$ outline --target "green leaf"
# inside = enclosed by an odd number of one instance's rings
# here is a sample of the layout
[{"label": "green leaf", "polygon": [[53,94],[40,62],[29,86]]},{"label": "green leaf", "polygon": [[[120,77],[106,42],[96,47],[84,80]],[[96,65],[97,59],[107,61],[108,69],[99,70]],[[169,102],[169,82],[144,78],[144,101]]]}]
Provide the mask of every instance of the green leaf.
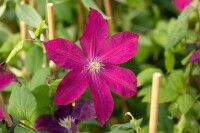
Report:
[{"label": "green leaf", "polygon": [[93,0],[81,0],[84,6],[89,10],[90,7],[97,10],[100,14],[101,13],[105,20],[106,19],[110,19],[110,15],[109,17],[107,16],[101,11]]},{"label": "green leaf", "polygon": [[182,95],[178,97],[177,102],[179,106],[180,111],[184,114],[186,114],[192,107],[194,103],[193,99],[190,95],[186,94],[188,95]]},{"label": "green leaf", "polygon": [[38,37],[40,33],[41,32],[43,27],[44,27],[45,23],[45,20],[41,22],[37,28],[34,33],[35,36]]},{"label": "green leaf", "polygon": [[19,4],[18,6],[17,4],[16,10],[16,14],[18,18],[26,23],[26,24],[35,28],[37,28],[42,21],[42,19],[40,15],[38,14],[36,10],[28,5],[25,4],[21,5],[23,4]]},{"label": "green leaf", "polygon": [[168,108],[169,111],[171,115],[170,118],[171,119],[175,117],[178,117],[179,111],[180,113],[178,106],[178,104],[176,103],[171,103]]},{"label": "green leaf", "polygon": [[32,93],[35,97],[38,104],[37,105],[36,109],[33,114],[31,120],[32,118],[32,122],[33,121],[39,116],[42,114],[45,114],[50,113],[50,106],[52,101],[51,100],[52,98],[50,96],[50,90],[48,86],[46,85],[42,85],[40,86],[39,86],[33,89]]},{"label": "green leaf", "polygon": [[136,128],[135,124],[131,123],[127,123],[123,124],[116,124],[111,126],[111,130],[115,130],[118,129],[126,131],[126,130],[135,129]]},{"label": "green leaf", "polygon": [[28,88],[24,86],[20,87],[22,88],[18,87],[17,87],[13,89],[9,100],[9,104],[8,109],[9,113],[19,120],[29,120],[30,117],[33,113],[36,108],[37,104],[35,97],[31,94]]},{"label": "green leaf", "polygon": [[0,19],[3,14],[6,8],[6,4],[7,0],[4,0],[3,6],[2,4],[0,7]]},{"label": "green leaf", "polygon": [[172,30],[170,34],[169,35],[166,47],[167,50],[171,48],[180,42],[185,36],[187,32],[188,28],[188,24],[185,20],[179,19],[178,19],[174,25]]},{"label": "green leaf", "polygon": [[172,71],[168,78],[168,82],[165,83],[170,86],[171,86],[171,89],[175,90],[175,91],[180,93],[180,94],[184,93],[184,92],[187,87],[186,80],[184,76],[184,74],[182,70],[175,70],[173,71]]},{"label": "green leaf", "polygon": [[138,74],[137,78],[138,80],[138,87],[142,86],[146,84],[151,83],[152,78],[153,74],[153,73],[158,72],[162,73],[162,70],[161,70],[157,68],[149,68],[147,69],[146,69]]},{"label": "green leaf", "polygon": [[43,60],[43,50],[39,47],[35,45],[32,47],[31,47],[27,53],[26,59],[24,63],[25,63],[25,66],[30,74],[32,75],[33,74],[38,70],[41,68],[42,68]]},{"label": "green leaf", "polygon": [[58,79],[49,84],[49,87],[57,87],[60,83],[62,80],[63,79]]},{"label": "green leaf", "polygon": [[14,133],[40,133],[38,132],[30,131],[26,129],[19,126],[16,126],[14,130]]},{"label": "green leaf", "polygon": [[48,73],[48,69],[46,68],[42,68],[38,70],[34,73],[34,74],[32,78],[27,85],[28,87],[31,91],[38,86],[39,86],[45,83]]},{"label": "green leaf", "polygon": [[187,20],[190,15],[195,9],[193,6],[188,6],[185,8],[184,9],[181,13],[179,17],[179,19],[186,20]]},{"label": "green leaf", "polygon": [[181,118],[177,126],[178,127],[178,131],[181,133],[183,132],[183,131],[187,126],[187,120],[185,116],[186,115],[181,115]]},{"label": "green leaf", "polygon": [[181,64],[184,65],[186,65],[189,61],[189,60],[191,57],[194,51],[194,50],[190,52],[185,58],[181,60]]},{"label": "green leaf", "polygon": [[159,94],[160,92],[159,99],[159,103],[165,103],[170,102],[174,100],[178,97],[178,92],[174,89],[174,85],[170,84],[171,80],[170,82],[171,79],[170,78],[166,78],[162,77],[161,80],[160,90]]},{"label": "green leaf", "polygon": [[135,133],[134,129],[130,129],[125,131],[120,129],[115,129],[109,132],[106,133]]},{"label": "green leaf", "polygon": [[[164,77],[162,77],[161,80],[161,82],[159,94],[159,103],[165,103],[175,100],[178,96],[178,92],[175,90],[173,85],[169,83],[171,82],[168,77],[167,79]],[[151,101],[151,88],[153,87],[149,86],[147,86],[143,88],[139,91],[138,96],[141,97],[139,96],[144,96],[142,100],[142,102],[146,102],[150,103]]]},{"label": "green leaf", "polygon": [[14,57],[23,49],[24,41],[23,40],[19,42],[13,49],[9,55],[6,60],[6,63],[9,63],[12,58]]},{"label": "green leaf", "polygon": [[185,8],[180,15],[174,25],[169,35],[167,42],[166,49],[170,49],[171,48],[180,42],[185,36],[187,34],[188,26],[187,20],[189,16],[195,9],[194,7],[190,6],[189,6]]},{"label": "green leaf", "polygon": [[51,0],[54,2],[52,3],[59,4],[61,4],[69,1],[71,0],[58,0],[60,1],[56,0]]},{"label": "green leaf", "polygon": [[167,52],[166,50],[164,54],[165,58],[165,66],[167,70],[167,72],[171,72],[173,70],[175,63],[175,57],[173,53],[169,50],[167,50]]},{"label": "green leaf", "polygon": [[18,43],[21,41],[21,38],[19,34],[11,34],[11,32],[5,27],[7,26],[3,24],[1,25],[0,23],[0,32],[2,29],[2,33],[1,31],[0,33],[4,39],[2,38],[3,43],[0,48],[0,52],[10,53],[10,52],[16,45]]}]

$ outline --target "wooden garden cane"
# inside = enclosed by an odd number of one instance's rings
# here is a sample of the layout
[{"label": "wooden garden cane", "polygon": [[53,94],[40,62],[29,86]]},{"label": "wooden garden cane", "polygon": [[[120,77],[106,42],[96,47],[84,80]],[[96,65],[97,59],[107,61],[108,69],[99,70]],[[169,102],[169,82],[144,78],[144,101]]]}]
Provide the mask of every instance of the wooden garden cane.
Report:
[{"label": "wooden garden cane", "polygon": [[150,117],[149,126],[149,133],[156,133],[157,127],[158,111],[159,103],[158,105],[159,101],[159,96],[160,82],[161,74],[157,72],[153,74],[152,88],[151,103]]},{"label": "wooden garden cane", "polygon": [[[20,31],[21,37],[24,41],[27,37],[27,31],[26,33],[27,29],[26,31],[26,25],[24,21],[20,21]],[[26,3],[26,0],[21,0],[21,3],[22,5]]]},{"label": "wooden garden cane", "polygon": [[[55,31],[54,16],[53,3],[48,3],[47,6],[47,16],[48,22],[49,36],[49,40],[51,40],[55,38]],[[53,64],[53,69],[55,74],[55,78],[56,80],[59,76],[58,72],[58,68],[56,64]]]},{"label": "wooden garden cane", "polygon": [[[103,3],[104,1],[104,5],[105,11],[107,16],[112,17],[112,13],[110,3],[112,1],[108,0],[104,0]],[[108,21],[107,19],[109,29],[109,33],[111,36],[114,32],[114,30],[112,18],[111,17]]]}]

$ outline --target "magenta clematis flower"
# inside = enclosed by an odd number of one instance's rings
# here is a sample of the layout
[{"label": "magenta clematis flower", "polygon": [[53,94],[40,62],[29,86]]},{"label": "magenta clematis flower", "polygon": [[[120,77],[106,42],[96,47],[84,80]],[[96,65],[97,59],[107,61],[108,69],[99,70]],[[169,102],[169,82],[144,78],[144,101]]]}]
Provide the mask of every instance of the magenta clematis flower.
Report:
[{"label": "magenta clematis flower", "polygon": [[[3,68],[3,66],[6,64],[4,62],[0,64],[0,92],[2,90],[12,82],[18,82],[15,76],[15,75],[12,74],[12,73],[4,71]],[[0,121],[4,119],[4,115],[2,107],[0,107]]]},{"label": "magenta clematis flower", "polygon": [[192,0],[175,0],[174,3],[175,1],[175,5],[178,10],[182,10],[192,2]]},{"label": "magenta clematis flower", "polygon": [[94,9],[90,8],[89,14],[87,20],[83,35],[80,39],[81,49],[74,43],[64,39],[59,38],[55,39],[49,41],[44,43],[47,53],[49,58],[57,64],[64,68],[68,69],[72,69],[63,79],[59,85],[56,92],[55,96],[54,103],[60,105],[66,105],[72,102],[82,95],[85,91],[89,84],[91,94],[94,101],[94,104],[97,117],[101,124],[102,125],[108,120],[113,110],[114,102],[111,94],[109,90],[109,87],[116,93],[123,97],[130,97],[137,93],[137,81],[136,77],[132,71],[128,69],[122,68],[117,65],[125,62],[132,58],[135,54],[137,50],[138,46],[138,40],[139,36],[132,32],[121,32],[114,35],[108,40],[108,27],[106,22],[100,13]]},{"label": "magenta clematis flower", "polygon": [[35,124],[35,128],[39,131],[47,131],[51,133],[77,133],[78,131],[77,124],[81,121],[85,121],[94,118],[96,118],[93,101],[85,99],[79,99],[73,108],[72,104],[64,105],[60,105],[58,109],[54,112],[54,116],[48,115],[42,115],[36,119]]},{"label": "magenta clematis flower", "polygon": [[200,61],[200,50],[196,50],[198,51],[195,51],[192,55],[190,59],[190,62],[195,62]]}]

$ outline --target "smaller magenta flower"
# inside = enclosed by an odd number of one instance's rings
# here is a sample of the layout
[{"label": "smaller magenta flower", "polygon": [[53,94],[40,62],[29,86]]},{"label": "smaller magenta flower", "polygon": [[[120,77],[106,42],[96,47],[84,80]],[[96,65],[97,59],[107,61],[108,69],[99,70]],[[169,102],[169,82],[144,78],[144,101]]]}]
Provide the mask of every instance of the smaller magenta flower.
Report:
[{"label": "smaller magenta flower", "polygon": [[[12,82],[18,82],[18,81],[15,76],[15,75],[12,74],[12,73],[4,71],[3,68],[5,64],[4,62],[0,64],[0,91],[1,91],[6,87]],[[2,107],[0,107],[0,120],[1,122],[4,118],[4,115]]]},{"label": "smaller magenta flower", "polygon": [[192,2],[192,0],[175,0],[174,3],[175,3],[175,7],[179,10],[182,10]]},{"label": "smaller magenta flower", "polygon": [[88,120],[94,118],[96,118],[93,101],[85,99],[79,99],[73,107],[72,104],[66,105],[60,105],[56,111],[54,112],[54,116],[48,115],[46,114],[41,116],[36,119],[35,124],[35,128],[39,131],[46,131],[52,133],[77,133],[78,131],[77,125],[79,122]]},{"label": "smaller magenta flower", "polygon": [[18,82],[18,81],[15,76],[15,75],[12,74],[12,73],[4,71],[3,68],[3,67],[5,64],[6,63],[1,63],[0,66],[0,92],[2,90],[12,82]]},{"label": "smaller magenta flower", "polygon": [[190,59],[190,62],[195,62],[200,61],[200,50],[196,50],[198,51],[195,51],[192,55]]}]

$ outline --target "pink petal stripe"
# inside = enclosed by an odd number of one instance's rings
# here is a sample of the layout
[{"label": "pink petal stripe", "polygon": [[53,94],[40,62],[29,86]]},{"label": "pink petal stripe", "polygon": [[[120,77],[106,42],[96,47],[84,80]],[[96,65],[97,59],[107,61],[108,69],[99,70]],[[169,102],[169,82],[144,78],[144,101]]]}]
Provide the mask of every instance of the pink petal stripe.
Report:
[{"label": "pink petal stripe", "polygon": [[175,5],[178,10],[182,10],[192,2],[192,0],[175,0]]},{"label": "pink petal stripe", "polygon": [[105,48],[100,54],[98,59],[104,62],[104,63],[111,64],[120,64],[125,62],[132,58],[135,55],[138,48],[138,40],[139,36],[136,34],[132,32],[122,32],[114,35],[110,38]]},{"label": "pink petal stripe", "polygon": [[90,87],[90,91],[94,102],[94,104],[96,115],[98,119],[99,120],[101,125],[104,125],[106,121],[110,118],[111,115],[113,110],[114,104],[111,94],[107,85],[106,82],[95,73],[91,73],[90,77],[90,81],[89,83]]},{"label": "pink petal stripe", "polygon": [[87,74],[87,70],[80,69],[77,69],[70,71],[63,79],[59,85],[56,92],[54,100],[54,103],[60,105],[66,105],[70,103],[71,103],[77,99],[83,94],[86,89],[89,80]]},{"label": "pink petal stripe", "polygon": [[80,39],[80,43],[82,47],[83,50],[90,60],[91,59],[92,59],[98,55],[100,50],[101,50],[106,42],[108,35],[108,27],[106,22],[102,16],[99,12],[91,8],[90,9],[89,14],[87,20],[83,35],[82,36]]},{"label": "pink petal stripe", "polygon": [[13,73],[2,71],[4,70],[0,70],[0,90],[2,90],[12,82],[18,82],[15,76],[16,75],[11,74]]},{"label": "pink petal stripe", "polygon": [[48,57],[54,62],[59,65],[63,67],[63,68],[72,69],[79,68],[86,64],[87,62],[86,58],[80,48],[75,44],[74,43],[64,39],[60,38],[55,38],[57,39],[54,39],[44,43],[44,45],[46,49]]},{"label": "pink petal stripe", "polygon": [[4,115],[2,107],[0,105],[0,120],[1,122],[4,118]]},{"label": "pink petal stripe", "polygon": [[190,59],[190,62],[195,62],[200,61],[200,50],[198,50],[194,52]]},{"label": "pink petal stripe", "polygon": [[123,68],[116,66],[105,66],[103,70],[102,68],[101,74],[102,76],[105,80],[111,89],[119,95],[123,97],[130,97],[136,94],[137,92],[137,80],[135,75],[131,70]]}]

